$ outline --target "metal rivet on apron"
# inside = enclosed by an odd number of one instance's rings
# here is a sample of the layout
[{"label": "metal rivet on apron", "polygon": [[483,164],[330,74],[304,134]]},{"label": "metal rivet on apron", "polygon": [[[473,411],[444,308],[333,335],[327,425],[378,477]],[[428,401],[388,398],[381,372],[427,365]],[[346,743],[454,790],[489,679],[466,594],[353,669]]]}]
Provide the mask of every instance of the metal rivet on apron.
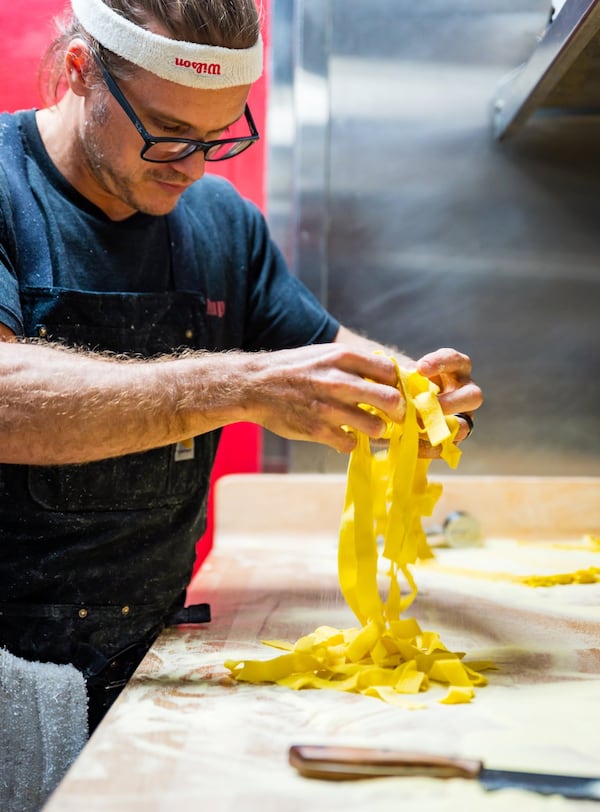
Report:
[{"label": "metal rivet on apron", "polygon": [[127,616],[130,612],[130,607],[126,605],[127,606],[123,606],[121,610],[121,613],[123,616]]},{"label": "metal rivet on apron", "polygon": [[190,340],[194,337],[194,333],[192,329],[187,329],[185,332],[185,338],[189,340]]},{"label": "metal rivet on apron", "polygon": [[40,326],[38,329],[38,336],[44,339],[47,335],[47,328],[44,326]]},{"label": "metal rivet on apron", "polygon": [[84,617],[85,619],[88,615],[88,610],[85,608],[81,608],[78,612],[78,616],[83,619]]}]

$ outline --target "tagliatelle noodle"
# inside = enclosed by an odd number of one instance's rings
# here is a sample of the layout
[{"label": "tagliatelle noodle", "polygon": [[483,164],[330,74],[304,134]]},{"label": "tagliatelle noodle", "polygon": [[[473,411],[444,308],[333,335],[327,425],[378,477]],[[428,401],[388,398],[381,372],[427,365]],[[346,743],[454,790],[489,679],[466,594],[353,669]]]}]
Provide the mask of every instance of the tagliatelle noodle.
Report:
[{"label": "tagliatelle noodle", "polygon": [[535,587],[547,587],[574,584],[590,584],[600,582],[600,568],[594,567],[590,567],[567,573],[560,573],[544,575],[515,576],[513,580],[528,586]]},{"label": "tagliatelle noodle", "polygon": [[[448,650],[435,632],[423,631],[415,619],[400,617],[417,596],[417,586],[409,568],[415,561],[433,556],[420,520],[431,514],[442,489],[440,485],[427,482],[430,460],[418,457],[420,438],[441,447],[441,456],[451,468],[457,466],[461,453],[454,442],[458,426],[457,418],[444,416],[437,398],[439,387],[418,373],[397,366],[399,386],[407,405],[403,423],[388,422],[389,448],[372,454],[368,436],[357,432],[357,443],[349,461],[346,494],[339,539],[338,570],[341,593],[362,626],[343,630],[323,625],[293,644],[275,640],[262,642],[287,652],[268,661],[247,660],[225,662],[235,680],[254,683],[269,682],[293,688],[318,688],[359,693],[405,708],[425,707],[401,697],[426,691],[432,681],[450,686],[447,695],[440,701],[449,704],[469,702],[474,695],[474,687],[486,684],[486,679],[476,669],[494,667],[489,663],[463,664],[462,655]],[[383,598],[379,558],[389,561],[387,593]],[[401,573],[409,585],[408,594],[403,594],[398,580]],[[378,543],[383,545],[380,557]]]}]

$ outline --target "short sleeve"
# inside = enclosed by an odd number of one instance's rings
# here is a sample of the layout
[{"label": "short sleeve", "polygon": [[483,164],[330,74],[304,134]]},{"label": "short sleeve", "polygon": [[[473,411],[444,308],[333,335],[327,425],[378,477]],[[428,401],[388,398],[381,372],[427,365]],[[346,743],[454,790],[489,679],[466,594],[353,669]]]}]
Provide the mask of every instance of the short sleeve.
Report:
[{"label": "short sleeve", "polygon": [[250,282],[248,303],[249,311],[244,347],[248,350],[281,349],[333,341],[339,329],[339,324],[300,280],[291,273],[280,250],[271,238],[267,225],[261,213],[249,204]]}]

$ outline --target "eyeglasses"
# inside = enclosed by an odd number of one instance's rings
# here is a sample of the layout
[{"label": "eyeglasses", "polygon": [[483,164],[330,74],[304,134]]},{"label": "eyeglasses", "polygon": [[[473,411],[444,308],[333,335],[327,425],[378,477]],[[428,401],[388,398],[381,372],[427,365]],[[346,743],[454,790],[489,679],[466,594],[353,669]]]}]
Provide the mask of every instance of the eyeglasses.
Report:
[{"label": "eyeglasses", "polygon": [[145,128],[108,70],[95,53],[96,60],[101,70],[106,84],[110,92],[137,129],[144,142],[140,155],[143,160],[158,163],[169,163],[181,160],[198,151],[204,152],[205,161],[223,161],[239,155],[257,141],[260,137],[248,105],[245,106],[244,117],[250,131],[249,135],[216,140],[206,142],[192,139],[159,137],[151,135]]}]

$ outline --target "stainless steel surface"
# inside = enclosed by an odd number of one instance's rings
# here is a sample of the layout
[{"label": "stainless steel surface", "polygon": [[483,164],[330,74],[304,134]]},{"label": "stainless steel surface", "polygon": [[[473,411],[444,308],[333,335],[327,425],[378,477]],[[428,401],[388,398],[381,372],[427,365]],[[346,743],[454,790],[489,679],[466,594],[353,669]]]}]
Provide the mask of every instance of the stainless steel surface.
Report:
[{"label": "stainless steel surface", "polygon": [[[493,136],[493,103],[500,85],[514,69],[529,59],[549,19],[549,0],[433,0],[419,4],[405,0],[295,0],[274,0],[273,83],[269,129],[269,212],[274,231],[295,270],[345,325],[418,356],[438,346],[455,346],[469,352],[487,400],[476,417],[476,431],[465,445],[460,473],[591,475],[600,473],[600,374],[599,342],[600,170],[598,122],[544,118],[531,120],[516,139],[499,144]],[[267,469],[344,471],[346,458],[311,444],[284,444],[266,439]]]},{"label": "stainless steel surface", "polygon": [[520,127],[525,126],[531,115],[547,112],[560,115],[569,115],[575,112],[582,116],[600,116],[600,74],[597,57],[600,33],[600,2],[596,0],[566,0],[555,10],[532,55],[499,89],[494,105],[494,133],[497,138],[502,139],[518,132]]}]

